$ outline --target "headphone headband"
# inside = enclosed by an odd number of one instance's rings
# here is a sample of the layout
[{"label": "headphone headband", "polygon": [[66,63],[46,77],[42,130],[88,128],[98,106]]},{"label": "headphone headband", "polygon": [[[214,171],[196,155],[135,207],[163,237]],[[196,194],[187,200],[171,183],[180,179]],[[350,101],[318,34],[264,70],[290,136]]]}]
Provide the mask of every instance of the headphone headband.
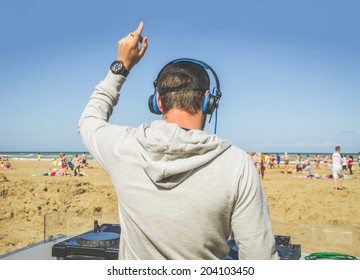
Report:
[{"label": "headphone headband", "polygon": [[221,94],[220,87],[220,83],[218,77],[216,73],[212,68],[211,66],[204,62],[203,61],[190,58],[180,58],[171,61],[164,66],[160,71],[154,83],[155,90],[156,90],[157,82],[159,79],[163,71],[167,66],[181,62],[186,62],[193,63],[202,67],[203,69],[208,70],[211,72],[215,80],[216,84],[216,88]]}]

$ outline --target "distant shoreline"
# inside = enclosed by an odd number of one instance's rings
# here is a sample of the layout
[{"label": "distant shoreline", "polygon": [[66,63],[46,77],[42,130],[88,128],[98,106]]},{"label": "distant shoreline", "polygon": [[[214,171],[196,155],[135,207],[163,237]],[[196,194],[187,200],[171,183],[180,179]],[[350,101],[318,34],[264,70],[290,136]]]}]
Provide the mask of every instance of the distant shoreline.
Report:
[{"label": "distant shoreline", "polygon": [[[41,160],[50,161],[58,158],[60,153],[64,153],[70,160],[76,152],[80,157],[83,151],[59,151],[61,152],[55,151],[45,152],[23,151],[17,152],[9,151],[11,152],[0,151],[0,157],[6,157],[12,160],[38,160],[38,152]],[[287,152],[290,158],[290,163],[295,161],[296,156],[299,154],[303,159],[308,155],[312,161],[317,154],[321,157],[321,161],[324,156],[331,156],[332,152],[331,153],[297,152]],[[276,157],[277,154],[279,154],[281,158],[281,164],[283,161],[283,157],[286,152],[262,152],[263,154],[272,155]],[[354,153],[341,153],[348,156],[352,155],[354,159],[354,162],[358,162],[357,161],[358,152]],[[85,152],[88,160],[90,161],[95,160],[89,152]],[[257,151],[251,152],[253,151],[246,151],[249,153],[254,153]]]}]

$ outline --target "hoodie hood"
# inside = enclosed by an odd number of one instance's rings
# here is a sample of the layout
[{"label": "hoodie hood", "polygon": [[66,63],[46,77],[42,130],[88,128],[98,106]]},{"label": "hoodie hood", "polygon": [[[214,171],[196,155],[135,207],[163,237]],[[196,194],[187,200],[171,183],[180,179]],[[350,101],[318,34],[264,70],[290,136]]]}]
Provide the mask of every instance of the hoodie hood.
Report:
[{"label": "hoodie hood", "polygon": [[203,131],[199,130],[191,130],[187,131],[179,127],[177,124],[169,123],[165,121],[155,121],[149,126],[144,124],[139,127],[136,132],[136,138],[138,142],[138,147],[140,159],[144,170],[152,181],[159,187],[169,189],[174,188],[191,174],[193,170],[206,164],[215,158],[226,150],[231,146],[230,142],[221,139],[215,135],[210,135]]}]

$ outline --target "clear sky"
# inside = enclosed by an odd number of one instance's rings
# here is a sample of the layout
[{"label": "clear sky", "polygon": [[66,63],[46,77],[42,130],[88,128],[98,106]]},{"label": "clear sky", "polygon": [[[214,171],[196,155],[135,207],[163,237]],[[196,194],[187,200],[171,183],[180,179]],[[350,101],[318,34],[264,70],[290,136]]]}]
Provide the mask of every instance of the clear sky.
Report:
[{"label": "clear sky", "polygon": [[[186,0],[176,1],[164,0],[98,1],[92,0],[30,1],[8,0],[1,3],[0,30],[0,102],[1,106],[0,133],[0,151],[81,151],[85,149],[77,132],[76,125],[84,107],[96,84],[104,78],[112,61],[116,59],[117,41],[135,29],[142,20],[145,24],[143,35],[148,36],[149,47],[143,60],[133,68],[123,89],[119,103],[110,119],[110,123],[137,126],[144,122],[149,123],[161,117],[149,113],[147,106],[147,99],[153,92],[152,83],[162,66],[171,60],[181,57],[197,58],[206,62],[214,68],[220,80],[223,97],[220,102],[217,134],[247,151],[278,152],[332,152],[335,145],[341,145],[343,152],[360,152],[359,108],[360,98],[360,0],[234,0],[230,1]],[[213,123],[207,124],[206,130],[212,133]]]}]

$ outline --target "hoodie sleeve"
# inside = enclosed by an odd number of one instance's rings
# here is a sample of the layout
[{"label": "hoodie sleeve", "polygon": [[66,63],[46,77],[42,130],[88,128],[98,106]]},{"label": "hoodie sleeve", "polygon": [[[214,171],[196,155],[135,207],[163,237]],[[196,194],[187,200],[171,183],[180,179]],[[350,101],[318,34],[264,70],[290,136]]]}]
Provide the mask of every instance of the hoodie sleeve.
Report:
[{"label": "hoodie sleeve", "polygon": [[100,165],[104,167],[103,160],[111,151],[111,138],[116,131],[112,128],[108,121],[119,99],[119,93],[122,86],[126,80],[126,78],[120,75],[114,75],[110,70],[105,78],[105,79],[98,84],[95,88],[95,90],[89,99],[89,101],[82,114],[77,127],[84,144]]},{"label": "hoodie sleeve", "polygon": [[248,155],[245,160],[243,172],[244,175],[240,177],[237,200],[231,219],[231,225],[235,237],[236,243],[239,248],[239,258],[242,259],[258,260],[279,259],[276,251],[275,240],[272,230],[267,202],[263,192],[259,177],[253,164],[251,159]]}]

